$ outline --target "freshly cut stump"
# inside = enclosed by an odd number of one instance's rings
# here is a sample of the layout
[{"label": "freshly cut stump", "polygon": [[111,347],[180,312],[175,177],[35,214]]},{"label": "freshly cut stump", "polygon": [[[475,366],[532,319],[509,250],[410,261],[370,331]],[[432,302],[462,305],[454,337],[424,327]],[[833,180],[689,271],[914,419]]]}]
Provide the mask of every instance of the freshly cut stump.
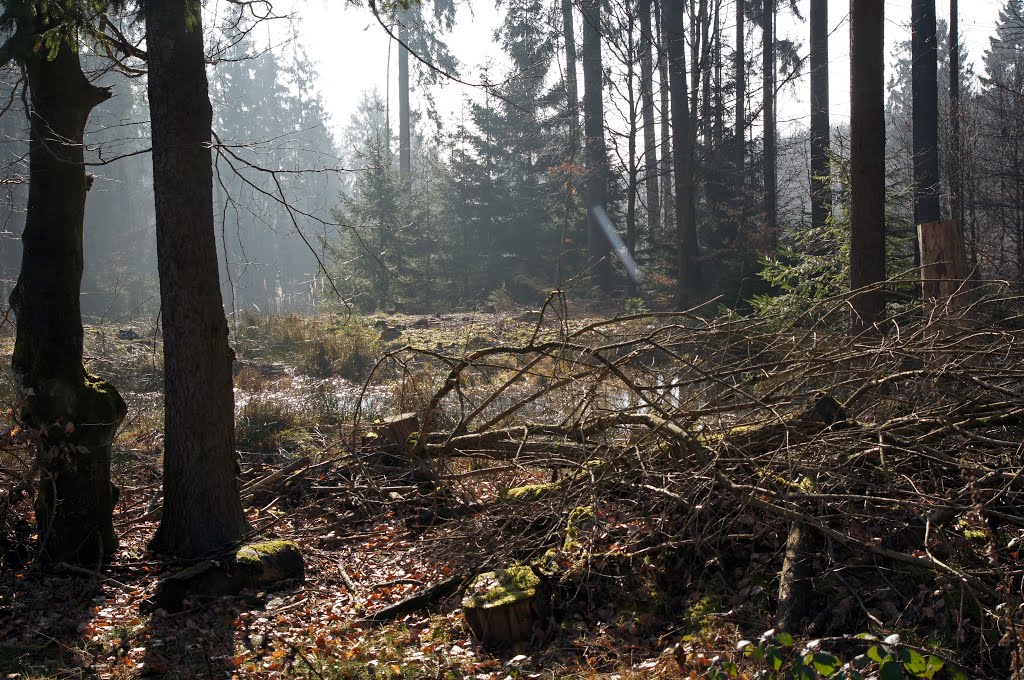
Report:
[{"label": "freshly cut stump", "polygon": [[462,603],[463,613],[473,633],[484,645],[493,646],[509,645],[530,640],[538,627],[547,617],[550,601],[550,594],[547,587],[529,566],[515,566],[481,574],[470,584]]}]

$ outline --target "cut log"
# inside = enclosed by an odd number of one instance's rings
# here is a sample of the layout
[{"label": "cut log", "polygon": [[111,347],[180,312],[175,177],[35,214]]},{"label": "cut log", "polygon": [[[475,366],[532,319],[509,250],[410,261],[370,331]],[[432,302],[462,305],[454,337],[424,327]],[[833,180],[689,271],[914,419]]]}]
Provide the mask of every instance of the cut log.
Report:
[{"label": "cut log", "polygon": [[310,459],[307,457],[302,457],[267,476],[253,482],[242,489],[242,499],[244,504],[248,507],[256,493],[262,490],[267,489],[276,484],[289,475],[310,465]]},{"label": "cut log", "polygon": [[304,576],[304,561],[297,545],[290,541],[267,541],[246,545],[225,560],[206,560],[163,579],[158,583],[153,596],[142,602],[141,607],[142,611],[151,611],[159,608],[171,612],[181,611],[186,597],[213,598],[239,594],[244,588],[259,589],[271,589],[288,581],[302,580]]},{"label": "cut log", "polygon": [[528,641],[535,636],[535,631],[547,619],[550,603],[550,592],[546,585],[530,566],[514,566],[481,574],[472,582],[462,603],[464,616],[474,635],[482,644],[497,647]]},{"label": "cut log", "polygon": [[441,599],[453,594],[471,578],[472,574],[452,577],[412,595],[396,603],[387,606],[359,620],[361,625],[379,625],[394,619],[420,610]]},{"label": "cut log", "polygon": [[775,623],[778,630],[791,633],[799,631],[802,620],[807,614],[813,592],[812,571],[813,553],[819,548],[818,536],[809,528],[798,522],[791,522],[783,563],[779,579],[778,602]]}]

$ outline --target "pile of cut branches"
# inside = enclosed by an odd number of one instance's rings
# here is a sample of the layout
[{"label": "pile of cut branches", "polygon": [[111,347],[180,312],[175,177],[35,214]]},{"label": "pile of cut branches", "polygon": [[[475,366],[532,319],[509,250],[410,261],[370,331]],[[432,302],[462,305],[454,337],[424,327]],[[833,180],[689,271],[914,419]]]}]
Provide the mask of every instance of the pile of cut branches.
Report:
[{"label": "pile of cut branches", "polygon": [[[910,628],[975,667],[1008,668],[1021,647],[1017,631],[1022,575],[1017,552],[1024,541],[1024,322],[1022,301],[994,290],[982,295],[956,318],[924,319],[910,312],[888,319],[876,333],[852,337],[836,330],[829,313],[807,327],[772,328],[766,321],[732,317],[707,319],[694,312],[639,314],[573,325],[560,298],[552,297],[538,315],[532,337],[521,345],[482,348],[460,357],[410,347],[386,355],[375,370],[401,376],[402,408],[418,411],[419,427],[403,453],[412,467],[429,470],[440,490],[475,510],[468,529],[490,562],[534,559],[550,547],[564,546],[564,517],[583,504],[595,508],[588,573],[658,555],[671,557],[676,583],[697,587],[715,570],[732,585],[730,614],[744,626],[776,624],[815,636]],[[840,300],[831,313],[847,313]]]}]

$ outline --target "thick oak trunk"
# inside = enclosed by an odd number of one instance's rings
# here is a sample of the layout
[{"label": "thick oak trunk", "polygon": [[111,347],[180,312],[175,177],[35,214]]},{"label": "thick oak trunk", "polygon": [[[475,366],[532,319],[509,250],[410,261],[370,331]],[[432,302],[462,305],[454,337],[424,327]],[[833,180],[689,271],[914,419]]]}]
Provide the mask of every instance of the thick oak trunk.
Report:
[{"label": "thick oak trunk", "polygon": [[[23,60],[31,90],[30,155],[30,182],[20,275],[10,301],[18,326],[12,364],[24,424],[40,433],[37,454],[41,484],[35,505],[42,559],[94,566],[110,557],[118,545],[111,520],[117,493],[110,480],[111,443],[125,412],[125,404],[113,386],[87,373],[83,365],[83,330],[80,313],[80,294],[83,269],[83,224],[86,194],[90,180],[84,168],[84,129],[91,110],[111,94],[92,85],[83,74],[77,53],[64,44],[50,60],[47,49],[31,50]],[[41,24],[22,28],[37,37],[54,26]]]},{"label": "thick oak trunk", "polygon": [[152,124],[155,209],[162,316],[164,331],[165,403],[164,500],[162,520],[151,546],[159,552],[185,557],[199,556],[240,539],[248,528],[239,497],[233,426],[232,358],[219,285],[212,203],[212,172],[210,152],[212,115],[205,69],[200,8],[198,2],[168,2],[148,0],[144,4],[149,62],[149,98]]}]

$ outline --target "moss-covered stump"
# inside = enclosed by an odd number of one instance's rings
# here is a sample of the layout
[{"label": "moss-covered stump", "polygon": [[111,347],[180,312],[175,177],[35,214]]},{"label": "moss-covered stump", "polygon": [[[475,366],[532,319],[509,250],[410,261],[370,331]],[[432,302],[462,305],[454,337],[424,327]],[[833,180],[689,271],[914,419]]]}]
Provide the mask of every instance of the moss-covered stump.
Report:
[{"label": "moss-covered stump", "polygon": [[243,579],[245,587],[253,588],[270,586],[285,581],[304,578],[304,561],[298,546],[293,541],[267,541],[244,546],[237,551],[234,558],[234,567]]},{"label": "moss-covered stump", "polygon": [[503,646],[527,641],[534,637],[536,628],[546,619],[550,604],[550,593],[547,586],[529,566],[515,566],[481,574],[471,583],[462,602],[463,613],[472,632],[482,644],[492,646]]},{"label": "moss-covered stump", "polygon": [[165,578],[159,582],[153,596],[144,602],[143,609],[163,609],[170,612],[181,611],[186,598],[213,598],[238,594],[244,589],[271,589],[284,583],[304,579],[304,561],[297,545],[290,541],[266,541],[243,546],[226,560],[207,560]]},{"label": "moss-covered stump", "polygon": [[757,455],[781,448],[787,445],[809,440],[827,429],[845,421],[847,417],[844,406],[831,395],[818,394],[813,401],[800,410],[786,416],[760,425],[737,427],[725,434],[720,441],[727,447],[751,455]]}]

